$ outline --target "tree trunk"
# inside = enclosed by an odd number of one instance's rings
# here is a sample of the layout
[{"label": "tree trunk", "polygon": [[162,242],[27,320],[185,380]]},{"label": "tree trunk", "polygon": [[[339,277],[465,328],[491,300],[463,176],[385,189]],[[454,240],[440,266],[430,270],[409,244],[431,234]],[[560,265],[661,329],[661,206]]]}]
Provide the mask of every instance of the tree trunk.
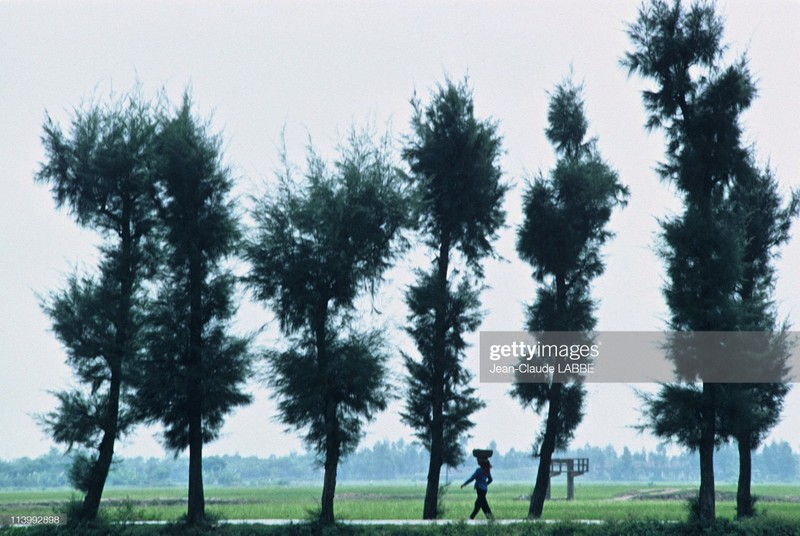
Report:
[{"label": "tree trunk", "polygon": [[701,522],[708,523],[715,521],[715,479],[713,462],[716,431],[715,425],[716,413],[716,385],[704,382],[701,398],[702,413],[701,434],[699,447],[700,469],[700,486],[698,498],[698,517]]},{"label": "tree trunk", "polygon": [[338,372],[332,369],[327,353],[327,334],[328,330],[327,321],[329,300],[325,298],[317,304],[314,321],[314,330],[317,364],[320,373],[324,379],[324,412],[325,444],[324,478],[321,499],[320,521],[326,524],[333,524],[335,520],[334,510],[335,494],[337,479],[338,464],[341,452],[341,443],[335,389],[335,376]]},{"label": "tree trunk", "polygon": [[[545,426],[545,432],[540,450],[540,457],[535,486],[531,496],[528,515],[528,519],[537,519],[541,517],[545,500],[548,494],[550,482],[550,469],[552,457],[555,448],[559,426],[559,413],[561,404],[562,384],[552,381],[548,391],[548,414]],[[566,295],[567,291],[565,276],[557,272],[554,276],[556,288],[556,313],[555,324],[551,329],[566,331],[570,329],[566,312]]]},{"label": "tree trunk", "polygon": [[442,420],[442,406],[438,403],[438,412],[435,407],[432,424],[432,432],[429,467],[427,477],[427,481],[423,512],[423,519],[429,520],[438,518],[438,496],[441,468],[443,464],[443,428],[441,424]]},{"label": "tree trunk", "polygon": [[338,464],[340,456],[340,443],[337,437],[329,437],[326,441],[326,450],[324,466],[324,475],[323,488],[321,500],[321,505],[320,520],[326,524],[331,524],[335,522],[334,509],[334,504]]},{"label": "tree trunk", "polygon": [[132,251],[134,239],[131,233],[130,201],[126,198],[123,202],[120,242],[121,254],[116,276],[120,283],[120,291],[116,314],[116,323],[117,331],[115,337],[116,353],[107,357],[107,362],[110,372],[108,396],[103,417],[103,434],[98,450],[98,457],[92,466],[89,484],[81,509],[81,518],[88,520],[96,519],[105,485],[114,455],[115,442],[118,432],[123,362],[132,355],[131,322],[134,282],[135,277]]},{"label": "tree trunk", "polygon": [[202,390],[203,374],[202,351],[202,289],[204,280],[199,252],[195,251],[190,260],[189,284],[190,300],[189,338],[190,342],[187,377],[189,465],[187,524],[191,526],[201,524],[205,521],[202,463],[202,449],[203,445],[202,428]]},{"label": "tree trunk", "polygon": [[556,442],[556,431],[558,427],[559,409],[561,402],[561,384],[553,383],[550,387],[548,395],[548,413],[543,441],[540,450],[540,455],[536,481],[533,492],[531,496],[528,514],[528,519],[537,519],[541,517],[550,481],[550,470],[552,458]]},{"label": "tree trunk", "polygon": [[440,474],[444,458],[444,411],[446,334],[448,328],[446,321],[448,295],[447,282],[450,243],[448,238],[444,236],[440,245],[437,261],[437,290],[438,300],[434,318],[433,365],[433,373],[431,390],[432,400],[430,459],[423,510],[423,519],[437,519],[439,514],[438,510]]},{"label": "tree trunk", "polygon": [[199,411],[193,411],[191,415],[189,441],[189,484],[188,497],[187,524],[191,526],[202,524],[205,520],[203,475],[202,462],[202,449],[203,445],[202,438],[200,420],[201,415]]},{"label": "tree trunk", "polygon": [[751,493],[752,467],[751,462],[752,446],[749,434],[744,434],[737,439],[739,456],[739,474],[737,492],[737,518],[740,519],[754,516],[754,502]]},{"label": "tree trunk", "polygon": [[98,458],[92,465],[89,485],[82,506],[80,515],[82,519],[91,520],[96,519],[105,485],[113,457],[117,428],[119,409],[120,385],[120,375],[119,367],[114,367],[111,374],[106,413],[104,417],[106,422],[102,439],[98,449]]}]

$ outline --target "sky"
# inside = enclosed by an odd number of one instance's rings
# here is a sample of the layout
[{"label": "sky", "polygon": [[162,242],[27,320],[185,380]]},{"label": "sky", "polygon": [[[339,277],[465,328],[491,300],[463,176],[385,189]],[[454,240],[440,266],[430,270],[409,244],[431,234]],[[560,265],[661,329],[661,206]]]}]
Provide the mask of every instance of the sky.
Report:
[{"label": "sky", "polygon": [[[507,225],[495,244],[499,258],[487,262],[483,330],[519,330],[524,324],[523,308],[536,293],[530,268],[516,257],[514,242],[524,180],[552,167],[555,156],[544,135],[548,91],[572,72],[575,80],[584,84],[586,112],[600,151],[631,191],[630,204],[611,219],[616,236],[604,251],[608,269],[594,286],[599,330],[654,331],[665,329],[668,313],[661,292],[665,274],[655,251],[659,219],[681,210],[672,187],[660,182],[654,169],[664,152],[663,136],[646,132],[640,93],[648,83],[627,75],[618,62],[629,46],[624,28],[635,19],[639,1],[378,1],[75,2],[0,0],[0,368],[0,460],[39,455],[54,447],[33,418],[53,408],[52,391],[67,388],[72,380],[61,349],[39,304],[41,297],[61,287],[70,271],[90,271],[96,260],[97,235],[77,226],[65,211],[57,211],[48,189],[32,180],[44,157],[40,139],[46,112],[67,129],[71,112],[83,102],[102,102],[139,84],[148,97],[163,90],[175,103],[189,87],[197,110],[223,136],[225,160],[231,167],[241,199],[262,193],[274,177],[283,131],[290,160],[302,165],[309,140],[329,160],[351,125],[373,125],[379,131],[390,130],[398,149],[407,133],[414,93],[426,103],[431,90],[446,79],[469,79],[478,117],[496,119],[505,150],[500,163],[506,180],[514,186],[506,198]],[[727,0],[717,4],[725,19],[730,59],[747,52],[760,95],[743,119],[747,143],[754,145],[760,161],[771,165],[785,193],[800,185],[800,132],[794,124],[800,110],[800,1]],[[653,390],[652,384],[589,384],[586,416],[572,444],[654,449],[659,441],[632,428],[639,422],[637,390]],[[205,454],[280,455],[304,449],[296,433],[286,432],[276,418],[269,392],[256,377],[248,387],[256,402],[231,414],[219,440],[206,447]],[[482,384],[474,382],[487,407],[476,414],[469,448],[496,443],[498,450],[529,450],[542,419],[510,398],[507,385]],[[418,248],[392,270],[374,306],[382,315],[365,315],[368,322],[387,327],[389,340],[406,351],[414,351],[402,330],[407,312],[401,298],[413,268],[427,264],[426,251]],[[800,323],[800,232],[796,232],[779,259],[776,295],[781,316]],[[258,344],[267,348],[281,342],[270,313],[243,293],[237,327],[242,333],[259,330]],[[362,446],[386,439],[412,441],[412,431],[399,422],[399,401],[367,427]],[[121,441],[117,452],[123,456],[164,456],[156,427],[141,428]],[[785,415],[768,440],[785,440],[800,450],[800,391],[796,387],[787,398]],[[464,363],[478,374],[477,333]],[[393,363],[393,382],[402,386],[399,353]]]}]

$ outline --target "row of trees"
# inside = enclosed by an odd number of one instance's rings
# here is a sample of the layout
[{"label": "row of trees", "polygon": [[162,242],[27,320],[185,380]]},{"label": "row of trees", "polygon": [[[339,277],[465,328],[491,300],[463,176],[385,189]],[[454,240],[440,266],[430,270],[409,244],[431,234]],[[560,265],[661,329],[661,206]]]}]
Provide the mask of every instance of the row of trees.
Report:
[{"label": "row of trees", "polygon": [[[276,186],[256,201],[251,213],[255,225],[244,235],[231,192],[233,182],[222,162],[219,139],[192,112],[188,96],[174,109],[167,102],[147,103],[138,92],[107,105],[91,105],[74,113],[68,135],[48,117],[43,136],[47,157],[36,178],[51,187],[58,206],[68,208],[79,224],[97,230],[103,239],[97,275],[71,276],[64,290],[52,293],[43,302],[80,385],[56,394],[60,405],[40,421],[58,443],[78,448],[70,478],[86,494],[79,517],[94,519],[113,457],[115,440],[137,423],[163,424],[163,445],[175,454],[189,448],[188,524],[204,522],[202,446],[216,436],[228,411],[251,400],[243,388],[254,358],[251,340],[229,334],[229,322],[235,312],[233,262],[237,258],[248,264],[247,273],[239,279],[275,313],[288,346],[264,352],[281,421],[302,432],[325,470],[320,519],[332,523],[337,469],[341,458],[356,449],[364,425],[396,395],[388,386],[386,335],[359,325],[358,298],[376,292],[385,272],[410,244],[401,232],[417,228],[435,254],[432,271],[419,271],[418,283],[408,291],[411,329],[423,359],[409,358],[409,402],[403,415],[432,453],[425,517],[436,517],[439,472],[443,464],[457,465],[461,457],[459,442],[471,425],[468,417],[482,405],[469,385],[470,376],[463,368],[464,332],[478,326],[479,259],[492,252],[489,241],[504,219],[499,203],[507,188],[499,182],[500,143],[495,124],[475,119],[468,85],[446,82],[426,108],[414,100],[413,136],[403,154],[411,171],[404,174],[393,161],[388,140],[376,143],[371,135],[354,131],[331,166],[311,150],[301,180],[288,160]],[[455,283],[451,255],[460,255],[469,272]]]},{"label": "row of trees", "polygon": [[[423,518],[437,518],[441,467],[459,465],[473,413],[483,406],[463,364],[466,335],[481,323],[482,261],[493,254],[492,242],[506,219],[501,204],[509,188],[500,171],[501,140],[496,122],[475,117],[471,89],[449,81],[432,92],[428,105],[412,98],[411,130],[401,151],[405,169],[394,163],[389,142],[354,130],[331,165],[310,149],[302,178],[285,156],[278,182],[253,203],[251,230],[243,231],[231,191],[233,182],[221,159],[220,142],[193,113],[188,97],[178,106],[146,103],[137,92],[120,101],[75,111],[68,135],[48,118],[42,138],[48,155],[36,179],[50,185],[58,205],[68,208],[80,224],[98,231],[103,238],[96,275],[71,276],[65,288],[43,300],[81,386],[57,394],[59,407],[41,420],[56,442],[80,447],[71,475],[76,486],[86,492],[81,516],[94,519],[113,456],[115,440],[137,423],[162,423],[164,445],[174,453],[189,449],[188,524],[204,522],[202,446],[216,436],[228,411],[251,400],[243,388],[255,355],[250,339],[231,335],[228,324],[235,312],[233,260],[244,260],[246,273],[240,279],[277,317],[286,347],[263,351],[281,421],[302,433],[324,470],[320,518],[332,523],[338,464],[357,447],[364,425],[396,395],[387,384],[387,363],[392,353],[380,331],[363,327],[359,307],[378,290],[384,274],[408,248],[411,230],[429,252],[430,264],[417,269],[415,282],[406,290],[408,330],[418,354],[402,356],[408,373],[402,416],[429,453]],[[669,278],[665,291],[674,331],[772,331],[779,327],[772,298],[774,272],[771,263],[799,207],[796,197],[785,207],[772,175],[756,166],[752,150],[742,146],[739,117],[756,93],[744,60],[723,69],[722,23],[708,4],[685,7],[654,0],[628,29],[634,47],[622,64],[658,84],[644,93],[650,128],[663,127],[667,135],[667,161],[658,169],[683,195],[686,213],[664,222],[662,250]],[[614,208],[626,204],[629,192],[589,138],[581,87],[565,79],[551,95],[546,133],[559,158],[552,172],[527,180],[523,223],[517,231],[517,249],[539,284],[536,298],[527,310],[527,330],[583,332],[589,338],[596,321],[590,283],[604,271],[600,248],[612,236],[606,227]],[[783,384],[731,386],[703,383],[674,351],[678,379],[702,383],[666,385],[659,395],[646,399],[646,427],[701,452],[700,517],[713,520],[713,451],[718,442],[736,438],[742,458],[739,515],[751,514],[749,455],[778,418],[786,388]],[[565,448],[582,418],[585,392],[580,375],[514,385],[512,395],[545,416],[537,450],[539,466],[529,517],[542,515],[552,452]],[[758,362],[785,367],[786,342],[778,337]]]}]

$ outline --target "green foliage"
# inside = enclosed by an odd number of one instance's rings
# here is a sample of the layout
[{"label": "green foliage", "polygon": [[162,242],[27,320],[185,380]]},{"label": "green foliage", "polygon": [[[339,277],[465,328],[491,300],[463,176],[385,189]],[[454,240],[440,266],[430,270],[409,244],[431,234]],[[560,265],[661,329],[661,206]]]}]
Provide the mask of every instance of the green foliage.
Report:
[{"label": "green foliage", "polygon": [[89,490],[91,483],[91,478],[92,468],[97,461],[96,456],[92,454],[85,452],[78,452],[74,454],[72,464],[68,472],[69,481],[74,488],[85,493]]},{"label": "green foliage", "polygon": [[[556,410],[556,415],[549,427],[550,431],[554,436],[554,451],[566,450],[573,438],[575,431],[585,415],[583,409],[586,392],[582,383],[563,383],[550,385],[546,383],[520,383],[514,384],[511,391],[513,396],[519,400],[522,405],[532,407],[536,413],[541,414],[550,402],[549,397],[553,389],[558,389],[560,392]],[[544,440],[544,436],[548,429],[548,423],[544,422],[536,440],[534,451],[536,455],[540,455]]]},{"label": "green foliage", "polygon": [[584,112],[584,102],[582,98],[582,88],[570,83],[566,83],[557,87],[555,93],[551,96],[548,107],[548,126],[545,131],[547,138],[554,146],[558,154],[566,157],[571,160],[577,160],[580,155],[591,149],[590,143],[585,140],[589,124]]},{"label": "green foliage", "polygon": [[[48,115],[45,121],[42,139],[46,155],[45,160],[35,177],[37,182],[49,184],[58,208],[66,207],[80,224],[113,236],[125,232],[125,226],[140,238],[144,238],[154,224],[152,206],[147,200],[152,188],[153,145],[157,129],[153,107],[135,90],[129,94],[105,103],[94,103],[72,112],[70,133],[66,136],[59,125]],[[130,215],[122,219],[127,211]]]},{"label": "green foliage", "polygon": [[[603,265],[599,252],[600,248],[613,234],[605,229],[614,206],[626,204],[628,190],[619,183],[617,175],[599,156],[595,151],[588,151],[575,158],[561,158],[549,178],[540,177],[528,185],[523,200],[523,208],[526,218],[517,233],[517,248],[521,258],[534,266],[534,276],[540,281],[556,274],[563,274],[571,287],[578,286],[582,291],[588,282],[602,273]],[[577,325],[573,330],[584,330],[583,326]]]},{"label": "green foliage", "polygon": [[158,518],[154,511],[140,505],[141,503],[128,494],[113,505],[109,504],[105,505],[101,512],[102,519],[107,522],[119,525],[133,524],[140,521],[156,521]]},{"label": "green foliage", "polygon": [[[794,192],[785,206],[776,180],[769,169],[761,171],[751,164],[750,172],[738,177],[729,194],[728,205],[742,233],[742,273],[737,286],[736,297],[739,308],[739,330],[767,332],[747,354],[748,366],[770,378],[786,378],[788,374],[787,361],[792,349],[786,333],[788,326],[779,322],[773,296],[775,281],[774,259],[779,255],[778,248],[788,242],[791,224],[800,212],[800,193]],[[738,439],[746,438],[752,448],[758,447],[766,435],[778,422],[789,385],[778,383],[728,385],[721,417],[721,435]]]},{"label": "green foliage", "polygon": [[77,390],[54,393],[58,401],[58,408],[54,411],[41,417],[40,421],[49,431],[55,442],[66,444],[69,450],[76,444],[90,446],[98,443],[101,432],[100,424],[102,415],[97,398]]},{"label": "green foliage", "polygon": [[[671,313],[670,328],[676,331],[731,331],[737,329],[739,308],[735,296],[736,286],[741,277],[741,252],[738,232],[725,215],[725,207],[719,206],[712,217],[691,205],[684,214],[663,223],[664,246],[661,252],[667,264],[668,283],[664,290],[665,297]],[[688,367],[692,366],[691,361],[701,358],[691,354],[674,356],[679,377],[692,380],[697,373],[690,369],[684,371],[681,357],[689,360]]]},{"label": "green foliage", "polygon": [[431,94],[429,104],[425,107],[415,96],[411,101],[414,112],[411,121],[412,134],[408,139],[402,154],[410,169],[410,180],[417,194],[419,204],[417,209],[420,227],[425,243],[436,252],[442,243],[461,252],[470,268],[478,275],[482,275],[480,260],[493,252],[491,242],[504,221],[505,213],[501,207],[503,197],[508,190],[508,186],[500,181],[502,173],[497,162],[501,154],[501,139],[497,133],[497,123],[491,120],[480,120],[474,116],[473,95],[466,82],[455,84],[448,79]]},{"label": "green foliage", "polygon": [[[116,334],[115,325],[110,321],[114,318],[117,298],[113,293],[112,284],[107,274],[99,281],[88,276],[81,278],[74,274],[68,277],[66,290],[58,294],[52,294],[48,302],[44,304],[45,310],[53,321],[52,329],[65,346],[67,354],[67,360],[82,383],[88,385],[92,392],[96,392],[108,381],[110,373],[107,361],[113,359],[113,346]],[[81,414],[90,419],[92,414],[89,407],[91,401],[83,400],[79,393],[72,394],[64,393],[59,398],[63,406],[74,406],[65,409],[64,413]],[[90,430],[85,430],[86,424],[74,421],[73,425],[85,435],[91,435]],[[57,436],[56,441],[71,444],[78,441],[77,437],[73,438],[64,437],[62,442]],[[70,433],[63,429],[60,433]]]},{"label": "green foliage", "polygon": [[[70,275],[65,290],[51,295],[42,306],[53,322],[53,331],[65,347],[68,363],[83,387],[53,393],[58,400],[57,409],[40,417],[39,421],[57,443],[65,444],[69,450],[76,445],[89,449],[97,448],[105,432],[115,426],[117,437],[126,434],[136,422],[135,414],[129,409],[132,395],[130,376],[140,356],[143,340],[143,311],[146,301],[139,287],[142,275],[133,273],[126,283],[117,271],[108,269],[106,257],[98,277]],[[122,405],[111,422],[107,414],[113,375],[116,383],[125,378],[117,396]],[[129,264],[126,270],[137,270],[135,266]],[[119,287],[129,286],[127,292]]]},{"label": "green foliage", "polygon": [[[600,484],[583,482],[578,480],[575,501],[553,500],[543,516],[552,523],[559,521],[593,519],[601,521],[607,526],[629,520],[638,522],[651,521],[657,524],[675,525],[686,516],[685,498],[697,490],[695,485]],[[320,485],[296,487],[237,488],[207,488],[208,505],[224,519],[306,519],[305,512],[312,507]],[[425,488],[418,484],[345,484],[337,488],[336,514],[339,520],[413,520],[419,517],[418,507]],[[112,522],[129,514],[129,520],[175,520],[185,513],[185,486],[161,489],[109,489],[100,512],[101,519]],[[794,498],[799,488],[794,486],[755,486],[755,490],[762,498],[759,520],[799,524],[800,516]],[[0,492],[0,515],[18,514],[23,508],[21,503],[43,505],[41,511],[25,505],[24,511],[34,514],[66,514],[69,491],[57,492],[30,491],[11,495]],[[530,491],[530,484],[507,484],[501,481],[490,493],[490,502],[493,510],[500,520],[521,520],[526,516],[527,504],[523,499]],[[463,519],[472,511],[475,494],[470,490],[451,489],[447,497],[447,513],[442,517],[451,522]],[[732,519],[735,514],[735,486],[724,486],[720,491],[722,497],[718,510],[718,519]],[[553,497],[563,497],[566,491],[563,479],[554,479]]]},{"label": "green foliage", "polygon": [[194,256],[199,254],[203,271],[211,270],[223,259],[234,254],[240,235],[235,203],[230,193],[234,184],[229,171],[222,163],[221,138],[210,133],[208,125],[193,115],[190,97],[186,94],[181,105],[173,113],[162,118],[161,129],[157,138],[158,157],[156,170],[160,204],[160,214],[169,249],[166,263],[175,270],[181,267],[188,270]]},{"label": "green foliage", "polygon": [[304,441],[316,452],[320,465],[324,459],[327,435],[325,426],[324,409],[329,402],[334,404],[337,412],[338,434],[343,456],[350,454],[360,442],[364,421],[371,421],[378,412],[385,410],[390,394],[386,384],[389,353],[384,342],[384,334],[378,331],[341,335],[346,330],[338,330],[336,338],[332,333],[326,346],[329,356],[325,371],[317,361],[313,340],[304,340],[285,352],[267,352],[266,356],[270,367],[269,385],[273,388],[282,421],[293,428],[304,430]]},{"label": "green foliage", "polygon": [[648,128],[662,127],[664,121],[671,120],[679,112],[686,95],[691,95],[696,89],[697,82],[691,78],[691,67],[712,70],[724,49],[722,45],[723,21],[715,13],[713,4],[694,3],[687,11],[681,3],[658,0],[642,5],[636,23],[628,26],[628,35],[635,48],[627,53],[621,63],[632,74],[636,73],[645,78],[653,79],[657,84],[657,91],[648,90],[643,92],[643,100],[645,107],[651,114],[647,124]]},{"label": "green foliage", "polygon": [[246,246],[246,256],[252,267],[246,279],[256,298],[271,305],[289,342],[287,351],[268,351],[269,381],[277,400],[280,419],[291,428],[303,431],[306,443],[316,452],[320,463],[326,470],[319,518],[332,524],[337,469],[340,457],[353,451],[361,438],[363,422],[372,420],[377,412],[385,409],[391,394],[387,380],[388,354],[379,331],[358,332],[351,316],[357,297],[365,291],[373,292],[405,244],[399,233],[407,223],[407,203],[398,172],[390,162],[388,142],[375,146],[370,135],[353,131],[332,170],[310,149],[305,180],[300,186],[293,183],[289,164],[283,156],[286,169],[275,195],[267,194],[257,202],[253,215],[257,225]]},{"label": "green foliage", "polygon": [[160,227],[163,237],[163,263],[159,272],[158,295],[148,312],[147,351],[137,372],[137,412],[146,422],[164,424],[164,446],[170,450],[180,452],[189,446],[191,412],[200,406],[203,443],[215,439],[227,414],[235,407],[249,403],[252,397],[241,390],[249,374],[248,339],[228,334],[229,326],[236,309],[233,299],[235,278],[222,262],[235,253],[239,233],[235,206],[229,195],[233,183],[227,170],[221,166],[220,139],[208,134],[207,127],[192,115],[188,95],[174,116],[162,118],[163,125],[158,137],[157,187],[159,193]]},{"label": "green foliage", "polygon": [[[148,315],[151,327],[146,336],[148,352],[137,375],[137,406],[141,416],[149,423],[164,423],[163,440],[164,446],[177,454],[189,446],[189,425],[190,413],[195,404],[190,399],[187,386],[190,381],[195,382],[203,401],[202,436],[204,444],[217,438],[227,414],[235,407],[248,404],[252,397],[241,390],[247,380],[250,364],[249,339],[228,334],[228,327],[235,310],[233,301],[234,279],[230,273],[220,273],[203,284],[202,317],[204,321],[200,354],[203,365],[203,375],[194,379],[189,364],[190,347],[186,336],[191,316],[190,298],[186,293],[186,273],[168,272],[161,281],[159,296],[154,302]],[[156,372],[169,369],[169,374]]]},{"label": "green foliage", "polygon": [[581,88],[567,81],[558,86],[551,97],[548,134],[561,157],[549,177],[541,176],[529,184],[523,197],[525,220],[517,231],[517,249],[521,258],[533,266],[536,279],[541,283],[535,303],[528,310],[528,329],[535,331],[587,331],[593,328],[595,321],[592,315],[594,305],[589,295],[589,282],[604,271],[599,249],[613,234],[605,228],[614,206],[627,204],[628,189],[619,182],[617,174],[602,159],[592,143],[584,140],[587,122],[584,115]]},{"label": "green foliage", "polygon": [[[643,102],[649,114],[647,128],[663,128],[667,136],[666,161],[659,166],[660,175],[676,185],[687,207],[682,215],[664,221],[661,253],[666,262],[668,279],[664,292],[671,313],[670,327],[677,331],[779,331],[772,297],[775,249],[786,241],[791,220],[797,215],[797,193],[785,209],[770,170],[760,171],[755,164],[752,149],[743,145],[740,117],[757,95],[746,57],[726,66],[721,65],[723,24],[712,3],[697,2],[686,8],[679,2],[656,0],[640,9],[638,19],[627,28],[633,47],[621,63],[629,70],[655,82],[658,90],[643,91]],[[713,444],[719,440],[734,437],[742,447],[740,501],[749,502],[750,452],[778,419],[787,388],[777,383],[762,385],[704,385],[699,391],[687,386],[663,387],[659,396],[646,398],[645,426],[701,452],[701,513],[705,521],[713,515]],[[703,381],[702,367],[717,359],[713,350],[669,347],[679,380]],[[779,379],[789,352],[784,335],[778,333],[760,349],[748,354],[748,365],[757,370],[773,370]],[[752,505],[740,504],[741,511],[752,511]]]},{"label": "green foliage", "polygon": [[158,209],[158,233],[161,240],[161,256],[153,292],[156,296],[147,313],[146,350],[134,379],[138,391],[135,403],[138,418],[146,422],[163,424],[163,446],[176,453],[189,448],[188,525],[204,524],[202,466],[202,445],[217,436],[227,414],[236,407],[249,403],[252,397],[242,390],[250,372],[249,340],[228,334],[235,308],[232,297],[235,279],[225,261],[235,255],[241,235],[234,201],[230,195],[233,184],[230,173],[222,164],[219,137],[210,134],[207,126],[193,115],[187,93],[180,108],[161,115],[155,144],[157,155],[153,168],[155,178],[152,197]]},{"label": "green foliage", "polygon": [[[565,457],[585,457],[590,459],[591,472],[586,477],[594,483],[602,483],[602,490],[625,494],[626,485],[619,482],[659,483],[668,482],[692,483],[697,479],[696,461],[689,450],[667,455],[665,446],[653,451],[617,452],[609,446],[603,448],[586,445],[564,452]],[[204,459],[204,480],[208,485],[252,489],[262,486],[273,486],[277,494],[303,483],[320,482],[321,473],[314,465],[314,453],[293,454],[263,458],[235,455],[211,456]],[[344,481],[379,482],[407,482],[424,480],[427,469],[427,452],[420,444],[382,441],[370,447],[362,447],[345,459],[336,474]],[[32,459],[26,458],[0,462],[0,500],[34,500],[23,489],[48,490],[40,500],[58,499],[69,485],[68,474],[71,460],[54,449],[50,453]],[[146,496],[148,489],[171,487],[177,489],[184,484],[189,461],[184,457],[175,458],[170,456],[165,458],[120,458],[113,464],[108,477],[107,486],[133,488],[129,493],[132,497]],[[753,473],[757,474],[764,502],[771,502],[770,497],[782,497],[791,493],[791,486],[781,485],[765,486],[765,483],[788,483],[800,481],[800,459],[787,442],[770,442],[752,454]],[[513,450],[505,452],[495,451],[493,474],[500,483],[529,481],[533,472],[530,452]],[[735,482],[738,469],[736,445],[721,444],[715,456],[716,473],[722,482]],[[590,498],[585,490],[580,492],[580,498]]]},{"label": "green foliage", "polygon": [[460,466],[464,459],[464,451],[461,442],[473,425],[471,415],[486,405],[477,398],[475,388],[471,387],[472,374],[460,364],[468,344],[463,339],[464,334],[478,328],[481,318],[479,294],[463,279],[454,290],[449,283],[442,294],[436,280],[429,274],[419,271],[417,284],[408,289],[406,299],[410,310],[409,321],[414,323],[407,328],[424,359],[417,361],[404,353],[403,360],[408,371],[406,408],[401,414],[402,421],[410,426],[421,443],[430,451],[431,447],[433,427],[432,416],[433,392],[437,383],[434,366],[436,322],[436,313],[438,305],[445,302],[445,353],[439,365],[443,370],[444,381],[443,440],[443,464],[453,467]]},{"label": "green foliage", "polygon": [[257,200],[253,215],[256,222],[255,232],[246,249],[246,257],[252,267],[246,279],[256,298],[271,304],[285,333],[307,329],[321,306],[326,303],[333,315],[354,309],[356,297],[365,290],[373,290],[406,244],[399,237],[399,232],[407,223],[408,206],[398,173],[392,164],[387,140],[375,145],[367,133],[352,131],[347,145],[340,148],[339,158],[331,170],[311,148],[308,157],[306,177],[302,185],[296,184],[284,155],[285,172],[274,195],[269,193]]},{"label": "green foliage", "polygon": [[665,438],[671,438],[680,444],[694,450],[699,447],[700,439],[700,417],[697,410],[700,404],[701,392],[697,386],[689,384],[662,384],[656,395],[642,394],[641,398],[643,402],[643,419],[644,423],[637,428],[642,431],[648,430],[658,437]]},{"label": "green foliage", "polygon": [[785,206],[775,177],[769,168],[761,170],[752,162],[749,171],[742,174],[732,186],[729,197],[729,206],[746,238],[742,249],[744,265],[742,279],[738,293],[745,309],[742,320],[742,330],[775,330],[777,322],[775,306],[771,296],[775,278],[775,269],[772,261],[778,256],[778,248],[788,243],[792,221],[800,214],[800,192],[795,191]]},{"label": "green foliage", "polygon": [[91,454],[77,456],[71,475],[76,486],[87,493],[82,516],[90,520],[95,517],[104,485],[112,460],[115,440],[129,431],[137,419],[131,410],[131,373],[143,349],[143,312],[148,302],[142,284],[152,273],[156,259],[155,207],[153,203],[156,123],[154,108],[135,91],[123,98],[109,103],[89,105],[73,112],[68,136],[47,116],[42,137],[46,158],[36,176],[36,181],[50,185],[57,206],[67,208],[79,224],[97,231],[103,239],[97,273],[91,276],[70,275],[65,289],[51,294],[42,301],[42,307],[52,320],[54,333],[67,350],[67,360],[81,385],[73,390],[57,392],[58,405],[55,410],[39,418],[41,425],[55,440],[70,449],[76,445]]},{"label": "green foliage", "polygon": [[437,497],[437,512],[440,518],[444,518],[447,512],[445,499],[447,494],[450,489],[451,483],[447,482],[439,485]]},{"label": "green foliage", "polygon": [[[188,534],[197,536],[210,533],[222,536],[319,536],[325,535],[360,536],[379,534],[386,536],[557,536],[771,536],[793,536],[797,534],[798,527],[796,523],[773,520],[755,520],[744,523],[721,521],[705,526],[682,523],[665,523],[654,521],[631,521],[613,522],[594,525],[566,522],[547,524],[519,522],[512,524],[468,524],[464,522],[430,525],[372,525],[364,526],[345,524],[325,525],[314,522],[304,523],[290,523],[275,526],[257,525],[231,525],[223,524],[204,528],[188,529],[184,526],[176,524],[165,527],[143,526],[82,525],[80,534],[93,535],[106,534],[136,536],[153,535]],[[36,527],[5,530],[7,534],[21,534],[48,535],[75,534],[74,529],[65,527]]]},{"label": "green foliage", "polygon": [[725,68],[718,64],[726,47],[722,43],[723,21],[716,13],[714,4],[697,2],[686,8],[679,2],[669,3],[663,0],[657,0],[641,8],[636,22],[629,26],[628,31],[634,50],[626,53],[622,63],[630,72],[656,81],[657,91],[643,90],[643,101],[650,116],[647,123],[648,128],[662,127],[668,135],[667,160],[660,168],[663,177],[673,181],[686,196],[686,202],[705,204],[746,167],[748,152],[740,143],[741,131],[738,121],[742,111],[750,106],[756,92],[745,58]]}]

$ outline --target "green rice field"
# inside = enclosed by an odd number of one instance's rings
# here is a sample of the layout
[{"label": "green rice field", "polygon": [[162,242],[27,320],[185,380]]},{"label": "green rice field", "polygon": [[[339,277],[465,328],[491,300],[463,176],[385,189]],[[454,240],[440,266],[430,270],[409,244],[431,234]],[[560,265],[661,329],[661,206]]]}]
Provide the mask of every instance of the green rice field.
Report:
[{"label": "green rice field", "polygon": [[[696,488],[682,484],[577,484],[575,501],[565,501],[566,490],[564,485],[554,485],[551,499],[545,503],[544,518],[560,520],[596,520],[613,521],[640,520],[685,520],[688,512],[686,499],[696,493]],[[321,490],[320,486],[287,486],[268,488],[206,488],[206,511],[221,519],[307,519],[318,506]],[[342,484],[337,487],[336,515],[339,520],[391,520],[420,519],[424,494],[424,484]],[[147,489],[111,489],[105,491],[102,516],[111,521],[136,521],[175,520],[185,513],[186,490],[179,488]],[[69,500],[82,498],[70,490],[0,491],[0,516],[64,514],[67,510]],[[757,508],[771,518],[800,522],[800,485],[755,485],[752,492],[759,497]],[[531,485],[502,483],[491,487],[488,498],[496,518],[503,519],[523,519],[527,513]],[[453,483],[444,494],[444,519],[468,518],[475,497],[473,489],[460,489]],[[735,512],[735,485],[719,485],[717,511],[720,518],[733,519]]]}]

